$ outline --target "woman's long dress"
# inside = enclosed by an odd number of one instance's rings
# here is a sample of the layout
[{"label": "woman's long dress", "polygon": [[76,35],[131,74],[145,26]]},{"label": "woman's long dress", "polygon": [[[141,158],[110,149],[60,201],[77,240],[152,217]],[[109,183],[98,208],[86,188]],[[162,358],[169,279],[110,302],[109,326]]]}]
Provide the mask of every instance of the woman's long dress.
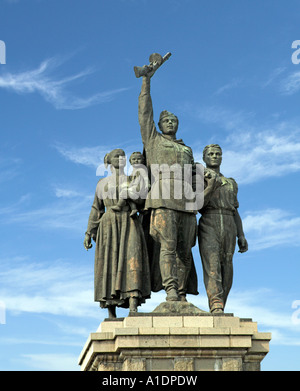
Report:
[{"label": "woman's long dress", "polygon": [[[96,192],[89,219],[88,228],[87,233],[96,234],[95,262],[94,295],[95,301],[99,301],[101,307],[106,307],[112,305],[129,308],[129,298],[134,297],[138,298],[138,305],[146,301],[144,300],[150,297],[151,291],[150,274],[148,257],[146,244],[142,227],[139,219],[130,217],[130,210],[128,205],[123,206],[120,212],[114,211],[110,208],[118,203],[118,187],[115,183],[114,177],[112,176],[100,180],[97,185]],[[129,177],[124,175],[124,181]]]}]

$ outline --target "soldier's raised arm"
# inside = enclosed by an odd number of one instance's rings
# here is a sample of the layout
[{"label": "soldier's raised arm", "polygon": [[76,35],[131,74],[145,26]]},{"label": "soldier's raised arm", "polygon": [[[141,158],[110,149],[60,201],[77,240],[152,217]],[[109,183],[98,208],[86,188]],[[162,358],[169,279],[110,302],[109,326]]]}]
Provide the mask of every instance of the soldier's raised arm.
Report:
[{"label": "soldier's raised arm", "polygon": [[164,57],[157,53],[151,54],[149,58],[150,64],[142,67],[134,67],[134,71],[137,78],[142,77],[142,83],[141,92],[139,98],[138,114],[142,138],[143,143],[146,146],[151,137],[155,137],[157,132],[153,118],[153,108],[152,101],[150,93],[150,82],[151,78],[159,67],[172,55],[169,51]]},{"label": "soldier's raised arm", "polygon": [[150,139],[155,135],[157,131],[155,125],[153,117],[153,108],[152,101],[150,93],[150,84],[151,76],[147,75],[142,77],[142,85],[140,95],[139,94],[138,115],[141,133],[143,144],[144,142],[145,148]]}]

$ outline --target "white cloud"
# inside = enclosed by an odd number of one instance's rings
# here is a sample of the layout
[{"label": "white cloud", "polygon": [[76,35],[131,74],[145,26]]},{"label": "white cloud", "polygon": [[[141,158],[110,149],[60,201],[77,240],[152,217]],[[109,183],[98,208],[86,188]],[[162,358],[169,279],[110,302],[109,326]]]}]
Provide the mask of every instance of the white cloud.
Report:
[{"label": "white cloud", "polygon": [[[2,225],[15,224],[23,224],[28,227],[48,230],[49,229],[65,229],[69,231],[76,231],[84,233],[86,228],[88,217],[93,200],[94,194],[87,195],[83,193],[81,194],[75,190],[58,188],[55,192],[56,197],[55,201],[44,206],[38,207],[32,206],[30,202],[28,202],[31,197],[30,195],[23,195],[18,201],[13,204],[0,208],[0,216],[2,215],[6,217],[2,221]],[[26,202],[26,208],[23,207]]]},{"label": "white cloud", "polygon": [[[85,338],[92,331],[76,322],[76,317],[80,319],[85,318],[95,319],[101,322],[107,315],[106,311],[99,309],[98,305],[93,300],[93,273],[81,267],[59,260],[52,263],[34,263],[25,258],[13,260],[5,260],[1,262],[3,266],[0,275],[0,296],[6,304],[6,311],[13,313],[34,313],[56,315],[61,317],[50,321],[56,325],[67,338],[61,338],[59,344],[69,346],[80,346],[72,340],[68,339],[71,335]],[[294,323],[292,317],[294,311],[292,303],[279,292],[266,288],[256,288],[247,290],[235,289],[231,290],[225,311],[241,318],[252,318],[254,322],[258,322],[259,331],[269,331],[273,333],[272,340],[273,344],[295,345],[299,344],[300,325]],[[153,293],[151,298],[139,308],[139,312],[148,313],[153,311],[161,302],[165,301],[165,291]],[[199,308],[208,311],[207,298],[206,294],[202,293],[197,296],[188,295],[188,300]],[[54,345],[59,342],[52,339],[48,341],[22,341],[17,339],[13,343],[49,344]],[[55,354],[41,359],[41,365],[55,365]],[[28,355],[31,365],[39,369],[39,365],[32,355]],[[117,309],[118,316],[128,316],[128,309]],[[68,364],[61,365],[65,369],[73,361],[73,355]],[[61,318],[62,314],[66,318]]]},{"label": "white cloud", "polygon": [[229,141],[224,147],[222,170],[224,174],[235,178],[239,184],[244,184],[256,182],[269,177],[278,177],[300,171],[300,133],[288,133],[284,135],[269,132],[265,131],[254,134],[250,133],[242,134],[236,134],[236,140],[232,142]]},{"label": "white cloud", "polygon": [[295,71],[287,73],[286,71],[286,67],[279,67],[274,69],[267,80],[262,86],[263,88],[268,87],[274,85],[276,89],[280,94],[285,95],[292,95],[300,91],[300,71]]},{"label": "white cloud", "polygon": [[17,360],[23,362],[23,364],[35,370],[50,371],[76,371],[80,370],[78,363],[78,357],[74,355],[70,354],[56,353],[51,354],[51,353],[37,353],[33,354],[24,354]]},{"label": "white cloud", "polygon": [[239,79],[233,79],[231,82],[224,85],[217,90],[214,94],[215,95],[220,95],[224,93],[224,92],[229,90],[235,88],[241,84],[241,80]]},{"label": "white cloud", "polygon": [[243,220],[243,224],[249,245],[254,251],[280,246],[300,246],[299,240],[300,234],[300,217],[294,216],[287,212],[279,209],[270,209],[266,210],[247,212]]},{"label": "white cloud", "polygon": [[96,168],[96,176],[99,177],[105,176],[110,173],[110,169],[105,167],[104,162],[104,158],[106,154],[116,148],[122,148],[126,154],[127,160],[127,165],[125,168],[125,172],[128,176],[132,169],[129,163],[129,158],[132,152],[137,151],[142,151],[141,146],[136,145],[132,144],[109,146],[98,145],[91,147],[80,147],[64,145],[60,143],[56,143],[54,146],[59,153],[66,159],[76,164],[81,164],[86,166]]},{"label": "white cloud", "polygon": [[189,104],[185,109],[191,114],[200,120],[204,122],[211,123],[215,124],[223,128],[228,131],[248,131],[253,129],[251,123],[256,115],[252,112],[246,112],[242,110],[238,111],[229,110],[225,108],[217,106],[210,106],[198,108],[192,108]]},{"label": "white cloud", "polygon": [[105,154],[113,149],[113,148],[109,146],[105,146],[83,147],[79,147],[69,146],[58,143],[54,146],[60,154],[66,159],[74,163],[78,164],[82,164],[91,167],[98,168],[99,164],[103,162]]},{"label": "white cloud", "polygon": [[14,178],[20,174],[21,170],[21,166],[22,162],[21,159],[17,158],[6,158],[2,157],[0,157],[0,183],[14,179]]},{"label": "white cloud", "polygon": [[61,198],[72,198],[82,196],[82,194],[76,190],[64,188],[58,187],[56,188],[55,189],[55,193],[56,197]]},{"label": "white cloud", "polygon": [[263,87],[267,87],[271,85],[286,69],[285,67],[278,67],[273,70],[270,75],[266,82],[262,85]]},{"label": "white cloud", "polygon": [[3,222],[9,222],[9,219],[12,218],[15,212],[20,209],[23,210],[28,204],[29,199],[30,201],[31,196],[30,194],[26,194],[22,196],[21,196],[18,201],[13,204],[1,207],[0,210],[0,217],[4,217],[3,220]]},{"label": "white cloud", "polygon": [[250,318],[258,324],[258,331],[263,332],[271,332],[272,336],[271,343],[277,345],[287,345],[294,346],[299,345],[300,327],[292,322],[292,315],[291,304],[287,299],[283,301],[283,294],[280,299],[278,293],[273,291],[274,290],[263,288],[259,288],[261,289],[245,291],[232,290],[228,300],[227,311],[234,313],[235,316]]},{"label": "white cloud", "polygon": [[297,72],[290,73],[285,79],[281,81],[280,88],[282,93],[289,95],[296,93],[300,90],[300,73],[299,71],[295,71]]},{"label": "white cloud", "polygon": [[64,78],[58,79],[50,75],[50,72],[56,69],[59,64],[59,60],[53,58],[43,61],[37,69],[30,70],[17,73],[5,73],[0,76],[0,88],[8,89],[21,94],[38,93],[48,102],[58,109],[81,109],[93,105],[110,101],[118,94],[127,90],[127,88],[120,88],[97,93],[87,97],[77,97],[69,93],[66,87],[76,80],[80,80],[92,73],[90,69],[89,69]]},{"label": "white cloud", "polygon": [[[239,184],[247,184],[256,182],[265,178],[278,177],[300,171],[300,126],[292,121],[275,121],[273,119],[266,123],[259,123],[255,118],[254,113],[236,112],[222,108],[214,107],[208,107],[196,110],[188,109],[190,113],[194,115],[201,121],[214,124],[223,129],[230,132],[230,134],[226,134],[221,146],[223,150],[223,160],[221,170],[224,175],[235,178]],[[202,159],[202,152],[195,149],[194,153],[196,157]],[[207,144],[217,142],[212,138]]]},{"label": "white cloud", "polygon": [[43,313],[76,317],[86,317],[97,318],[99,314],[97,306],[93,300],[93,273],[89,269],[60,260],[50,263],[34,263],[26,259],[14,263],[3,260],[1,261],[0,282],[0,296],[6,307],[6,311],[10,311],[14,313],[26,312]]},{"label": "white cloud", "polygon": [[[261,287],[247,290],[233,289],[231,290],[225,310],[228,313],[233,313],[233,315],[242,318],[251,318],[253,322],[257,322],[259,332],[271,332],[272,336],[271,343],[277,345],[285,345],[296,346],[300,344],[299,340],[300,332],[300,326],[292,321],[293,309],[291,309],[291,303],[288,298],[285,298],[283,293],[270,289]],[[207,299],[205,295],[189,296],[188,300],[201,309],[207,311]]]}]

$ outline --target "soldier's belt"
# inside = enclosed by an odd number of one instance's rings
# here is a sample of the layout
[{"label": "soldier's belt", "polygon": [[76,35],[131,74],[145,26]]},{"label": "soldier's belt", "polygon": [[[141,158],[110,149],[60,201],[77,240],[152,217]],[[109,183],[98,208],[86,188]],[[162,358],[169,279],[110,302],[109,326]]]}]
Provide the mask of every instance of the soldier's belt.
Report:
[{"label": "soldier's belt", "polygon": [[211,214],[224,215],[229,215],[234,216],[235,214],[235,212],[227,209],[223,209],[219,208],[221,209],[208,209],[204,211],[203,210],[203,215]]}]

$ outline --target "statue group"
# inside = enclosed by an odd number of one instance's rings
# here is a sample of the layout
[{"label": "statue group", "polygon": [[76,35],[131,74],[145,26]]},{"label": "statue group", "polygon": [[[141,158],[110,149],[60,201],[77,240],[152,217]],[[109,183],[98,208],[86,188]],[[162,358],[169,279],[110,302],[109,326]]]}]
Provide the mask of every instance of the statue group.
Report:
[{"label": "statue group", "polygon": [[[199,249],[202,263],[204,284],[206,289],[211,314],[223,313],[228,295],[232,285],[233,273],[233,257],[237,241],[240,252],[246,252],[248,247],[238,209],[238,186],[234,179],[225,177],[221,174],[222,150],[218,144],[207,145],[203,151],[203,159],[205,167],[194,161],[193,152],[181,139],[176,138],[179,122],[174,114],[165,110],[160,113],[157,131],[154,121],[152,101],[150,92],[151,80],[157,69],[171,56],[169,52],[164,58],[155,53],[150,56],[150,64],[143,67],[134,67],[136,77],[142,77],[142,83],[138,106],[138,115],[143,146],[143,152],[133,152],[129,158],[133,169],[131,176],[125,174],[124,169],[126,162],[125,152],[121,149],[114,149],[105,156],[104,161],[105,165],[110,167],[111,175],[100,179],[97,185],[83,245],[87,250],[92,247],[92,240],[95,240],[95,276],[94,281],[95,301],[99,301],[102,308],[107,308],[110,319],[116,317],[116,307],[128,308],[131,313],[137,312],[137,308],[151,296],[151,293],[165,289],[167,301],[186,301],[186,294],[198,295],[197,276],[192,251],[198,237]],[[197,212],[201,215],[197,226]]]}]

